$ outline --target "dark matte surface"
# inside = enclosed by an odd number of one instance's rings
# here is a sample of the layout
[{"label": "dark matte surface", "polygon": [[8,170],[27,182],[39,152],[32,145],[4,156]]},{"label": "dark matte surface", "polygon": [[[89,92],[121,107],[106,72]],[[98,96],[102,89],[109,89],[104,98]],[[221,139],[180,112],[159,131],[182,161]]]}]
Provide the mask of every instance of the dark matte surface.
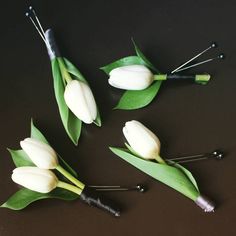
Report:
[{"label": "dark matte surface", "polygon": [[[76,235],[127,235],[131,236],[152,235],[192,235],[204,235],[208,236],[235,235],[236,186],[235,182],[236,178],[235,164],[236,142],[235,125],[236,117],[235,100],[236,96],[235,63],[236,58],[235,35],[236,6],[234,1],[198,1],[192,0],[174,1],[70,1],[32,1],[40,16],[44,25],[54,29],[61,52],[78,66],[90,83],[98,102],[104,123],[100,129],[92,125],[84,125],[79,147],[75,147],[66,135],[59,117],[53,91],[51,70],[46,49],[30,23],[24,16],[28,1],[2,1],[0,18],[1,26],[0,50],[1,54],[0,133],[0,184],[1,188],[0,201],[5,201],[17,188],[10,178],[13,165],[6,147],[19,148],[19,141],[29,135],[30,117],[34,118],[36,123],[54,147],[79,173],[81,180],[90,184],[134,184],[139,182],[148,184],[150,190],[143,195],[135,192],[125,193],[111,193],[105,195],[123,206],[122,216],[118,219],[80,202],[65,202],[57,200],[45,200],[36,203],[22,211],[16,212],[0,208],[0,236]],[[229,155],[222,161],[207,161],[186,165],[195,175],[203,192],[218,204],[215,214],[205,214],[192,202],[171,189],[153,180],[112,154],[108,149],[109,145],[123,146],[122,130],[123,122],[137,118],[157,133],[162,142],[162,156],[167,157],[211,151],[216,148],[223,148]],[[214,55],[223,50],[228,58],[222,63],[218,62],[206,65],[192,71],[212,73],[213,80],[205,87],[186,82],[167,82],[161,89],[159,95],[151,105],[141,110],[133,111],[111,111],[122,93],[108,86],[106,75],[97,69],[101,66],[121,57],[134,54],[130,38],[133,37],[144,52],[162,71],[167,72],[200,50],[206,48],[211,41],[216,40],[221,48],[208,54]]]}]

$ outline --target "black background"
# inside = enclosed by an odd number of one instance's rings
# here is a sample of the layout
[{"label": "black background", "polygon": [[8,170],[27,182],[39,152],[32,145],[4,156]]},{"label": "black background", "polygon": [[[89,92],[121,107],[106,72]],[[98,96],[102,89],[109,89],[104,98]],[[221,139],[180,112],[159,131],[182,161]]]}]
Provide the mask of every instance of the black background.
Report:
[{"label": "black background", "polygon": [[[0,201],[3,202],[18,189],[10,179],[11,172],[14,167],[6,147],[19,148],[19,141],[29,136],[31,116],[53,146],[78,172],[81,180],[89,184],[135,184],[139,182],[146,183],[150,189],[145,195],[133,192],[113,193],[106,194],[123,207],[122,215],[118,220],[103,212],[85,205],[78,201],[72,202],[65,202],[57,200],[44,200],[33,204],[23,211],[16,212],[0,208],[0,236],[47,235],[136,235],[212,235],[235,235],[236,185],[235,159],[236,145],[235,124],[236,120],[235,95],[236,84],[235,75],[236,57],[235,34],[235,1],[198,1],[194,0],[170,1],[71,1],[2,1],[0,9],[1,35],[0,39],[1,67],[0,118]],[[222,161],[207,161],[185,165],[191,170],[198,181],[201,191],[215,201],[217,205],[216,213],[206,214],[192,202],[171,189],[155,181],[118,158],[109,151],[108,146],[123,146],[122,128],[125,122],[132,119],[140,120],[157,134],[162,141],[162,157],[173,157],[184,154],[192,154],[211,151],[217,148],[223,148],[227,153],[227,157]],[[132,111],[113,111],[112,107],[116,104],[121,94],[118,90],[110,87],[107,82],[107,76],[97,68],[122,57],[134,54],[131,37],[133,37],[142,50],[161,71],[168,72],[193,55],[204,49],[213,41],[218,42],[219,48],[210,52],[205,58],[217,55],[222,51],[227,55],[226,60],[207,64],[190,71],[194,72],[209,72],[213,78],[206,87],[187,82],[165,82],[154,102],[144,109]],[[53,28],[61,52],[78,67],[90,83],[101,111],[103,123],[102,129],[93,125],[84,125],[82,135],[78,147],[74,146],[67,136],[61,123],[54,95],[50,63],[43,43],[24,14],[29,4],[33,5],[37,11],[44,26]]]}]

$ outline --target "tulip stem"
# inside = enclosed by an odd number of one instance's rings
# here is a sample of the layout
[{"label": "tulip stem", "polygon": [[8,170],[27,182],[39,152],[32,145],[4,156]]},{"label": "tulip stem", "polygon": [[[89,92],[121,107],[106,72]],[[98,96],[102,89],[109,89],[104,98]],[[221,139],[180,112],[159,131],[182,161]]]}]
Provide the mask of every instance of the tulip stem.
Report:
[{"label": "tulip stem", "polygon": [[166,164],[166,162],[158,155],[155,159],[158,163],[162,164]]},{"label": "tulip stem", "polygon": [[67,171],[62,167],[60,165],[56,167],[57,170],[69,180],[81,189],[83,190],[85,186],[85,185],[73,176]]},{"label": "tulip stem", "polygon": [[58,57],[57,59],[58,61],[59,67],[63,78],[68,84],[71,80],[72,82],[72,79],[66,68],[63,58]]},{"label": "tulip stem", "polygon": [[70,184],[60,181],[58,181],[57,187],[65,189],[75,193],[79,195],[81,195],[82,189],[79,188]]}]

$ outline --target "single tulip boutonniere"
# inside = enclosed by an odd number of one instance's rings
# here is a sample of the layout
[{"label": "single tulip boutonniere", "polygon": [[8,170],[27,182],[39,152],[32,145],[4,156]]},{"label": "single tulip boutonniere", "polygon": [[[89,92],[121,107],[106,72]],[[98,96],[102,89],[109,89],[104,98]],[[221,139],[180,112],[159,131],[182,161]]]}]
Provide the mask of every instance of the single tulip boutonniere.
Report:
[{"label": "single tulip boutonniere", "polygon": [[137,121],[133,120],[126,123],[123,129],[123,133],[128,143],[125,143],[126,148],[122,148],[110,147],[110,150],[115,154],[132,165],[155,179],[167,185],[172,188],[181,193],[193,201],[206,212],[214,212],[215,205],[207,198],[201,194],[196,181],[191,172],[181,165],[176,162],[167,159],[163,159],[160,155],[160,151],[161,145],[159,138],[150,130],[141,123]]},{"label": "single tulip boutonniere", "polygon": [[97,105],[94,97],[90,87],[84,76],[81,73],[70,61],[61,55],[57,46],[53,33],[52,28],[44,31],[34,9],[31,7],[29,7],[29,12],[26,13],[26,15],[31,21],[43,40],[47,48],[49,57],[51,62],[54,86],[54,91],[60,114],[63,125],[68,135],[75,145],[77,145],[79,137],[80,137],[82,122],[89,124],[93,123],[97,125],[97,126],[101,126],[101,120]]},{"label": "single tulip boutonniere", "polygon": [[199,74],[195,75],[187,74],[179,74],[179,72],[204,63],[212,61],[216,59],[223,59],[225,55],[221,54],[216,57],[188,66],[186,65],[194,60],[204,53],[211,49],[216,47],[216,43],[212,43],[209,47],[186,62],[174,70],[170,73],[161,73],[144,55],[138,47],[134,41],[133,42],[136,54],[135,56],[130,56],[122,58],[118,60],[100,68],[102,70],[109,76],[108,83],[112,86],[119,89],[126,90],[119,101],[115,108],[116,109],[122,109],[127,110],[138,109],[146,106],[151,103],[156,96],[163,82],[167,80],[192,80],[196,83],[206,85],[209,81],[211,76],[208,74]]}]

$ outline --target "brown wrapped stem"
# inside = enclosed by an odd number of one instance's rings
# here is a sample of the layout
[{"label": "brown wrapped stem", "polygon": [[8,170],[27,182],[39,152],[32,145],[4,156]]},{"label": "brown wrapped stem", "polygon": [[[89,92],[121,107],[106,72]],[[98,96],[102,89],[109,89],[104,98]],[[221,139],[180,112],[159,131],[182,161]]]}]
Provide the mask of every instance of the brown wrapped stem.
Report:
[{"label": "brown wrapped stem", "polygon": [[82,192],[80,196],[80,199],[84,202],[91,206],[93,206],[108,212],[113,215],[117,217],[120,216],[120,211],[115,204],[111,201],[102,197],[100,197],[98,193],[94,191],[89,188],[85,187]]}]

